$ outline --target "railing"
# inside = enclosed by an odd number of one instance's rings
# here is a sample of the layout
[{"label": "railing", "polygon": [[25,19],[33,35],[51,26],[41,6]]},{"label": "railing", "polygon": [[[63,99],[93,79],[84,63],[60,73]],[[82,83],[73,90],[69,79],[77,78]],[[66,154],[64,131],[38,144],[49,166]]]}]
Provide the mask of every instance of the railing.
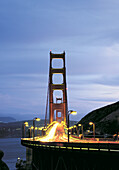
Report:
[{"label": "railing", "polygon": [[33,148],[35,147],[47,149],[49,148],[50,149],[56,149],[71,150],[77,150],[78,152],[78,150],[82,151],[80,150],[95,151],[102,151],[115,152],[119,152],[119,144],[115,143],[111,144],[113,143],[76,143],[60,142],[44,142],[46,143],[38,141],[33,141],[22,139],[21,140],[21,144],[27,147]]}]

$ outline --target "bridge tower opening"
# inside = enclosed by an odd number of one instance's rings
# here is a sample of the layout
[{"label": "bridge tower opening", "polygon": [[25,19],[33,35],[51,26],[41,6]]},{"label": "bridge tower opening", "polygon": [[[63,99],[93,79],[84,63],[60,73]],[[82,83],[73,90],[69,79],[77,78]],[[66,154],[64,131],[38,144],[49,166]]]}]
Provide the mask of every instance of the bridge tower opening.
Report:
[{"label": "bridge tower opening", "polygon": [[[52,123],[54,120],[62,122],[61,121],[67,122],[67,98],[66,81],[66,75],[65,58],[65,52],[60,54],[55,54],[50,51],[50,60],[49,77],[49,123]],[[54,60],[57,60],[57,62],[54,62]]]}]

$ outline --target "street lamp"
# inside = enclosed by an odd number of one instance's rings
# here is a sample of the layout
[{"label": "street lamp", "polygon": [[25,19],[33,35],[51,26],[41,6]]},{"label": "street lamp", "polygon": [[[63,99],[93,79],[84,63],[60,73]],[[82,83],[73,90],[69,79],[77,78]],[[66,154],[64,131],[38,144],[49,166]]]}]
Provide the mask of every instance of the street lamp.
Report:
[{"label": "street lamp", "polygon": [[69,110],[68,113],[68,120],[67,124],[68,132],[68,144],[69,142],[69,116],[70,114],[75,115],[77,114],[77,112],[72,110]]},{"label": "street lamp", "polygon": [[32,137],[32,132],[31,134],[32,131],[31,130],[34,129],[32,125],[29,129],[30,129],[30,138]]},{"label": "street lamp", "polygon": [[25,127],[28,127],[28,122],[24,122],[24,133],[23,137],[25,138]]},{"label": "street lamp", "polygon": [[77,130],[77,126],[75,125],[73,126],[74,132],[73,130],[74,133],[73,134],[75,135]]},{"label": "street lamp", "polygon": [[34,141],[35,133],[35,121],[40,121],[40,118],[37,118],[37,117],[33,119],[33,139]]},{"label": "street lamp", "polygon": [[93,134],[95,140],[95,123],[91,122],[89,122],[89,125],[93,125]]},{"label": "street lamp", "polygon": [[82,124],[78,124],[79,127],[81,127],[82,135],[82,139],[83,137],[83,125]]}]

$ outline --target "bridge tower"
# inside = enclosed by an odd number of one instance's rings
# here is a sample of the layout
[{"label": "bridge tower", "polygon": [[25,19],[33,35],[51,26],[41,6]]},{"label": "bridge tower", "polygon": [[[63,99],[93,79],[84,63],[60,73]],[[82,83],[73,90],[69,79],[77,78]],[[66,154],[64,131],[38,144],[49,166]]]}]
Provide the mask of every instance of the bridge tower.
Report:
[{"label": "bridge tower", "polygon": [[[61,121],[67,122],[67,98],[66,81],[66,75],[65,58],[65,52],[60,54],[55,54],[50,51],[50,60],[49,77],[49,123],[53,122],[54,120],[62,122]],[[60,83],[55,81],[57,75],[59,75],[59,73],[61,77],[61,81]],[[61,67],[56,67],[55,65],[56,63],[60,63],[61,65]],[[53,63],[54,60],[58,62],[54,63],[56,62]],[[58,93],[59,93],[57,97],[56,94]]]}]

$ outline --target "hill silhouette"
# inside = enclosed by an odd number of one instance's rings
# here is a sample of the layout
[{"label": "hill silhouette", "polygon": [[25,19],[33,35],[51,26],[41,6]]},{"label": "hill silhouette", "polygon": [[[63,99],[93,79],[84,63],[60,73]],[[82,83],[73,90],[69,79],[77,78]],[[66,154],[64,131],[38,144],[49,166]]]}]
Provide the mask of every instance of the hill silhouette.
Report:
[{"label": "hill silhouette", "polygon": [[114,134],[119,132],[119,100],[118,102],[111,104],[95,110],[89,113],[81,119],[78,123],[81,123],[84,127],[85,130],[89,128],[89,122],[91,122],[95,123],[96,127],[96,132],[101,133],[99,134],[103,134],[107,133],[110,134]]},{"label": "hill silhouette", "polygon": [[11,122],[15,122],[17,120],[15,118],[11,117],[0,117],[0,122],[6,123]]}]

